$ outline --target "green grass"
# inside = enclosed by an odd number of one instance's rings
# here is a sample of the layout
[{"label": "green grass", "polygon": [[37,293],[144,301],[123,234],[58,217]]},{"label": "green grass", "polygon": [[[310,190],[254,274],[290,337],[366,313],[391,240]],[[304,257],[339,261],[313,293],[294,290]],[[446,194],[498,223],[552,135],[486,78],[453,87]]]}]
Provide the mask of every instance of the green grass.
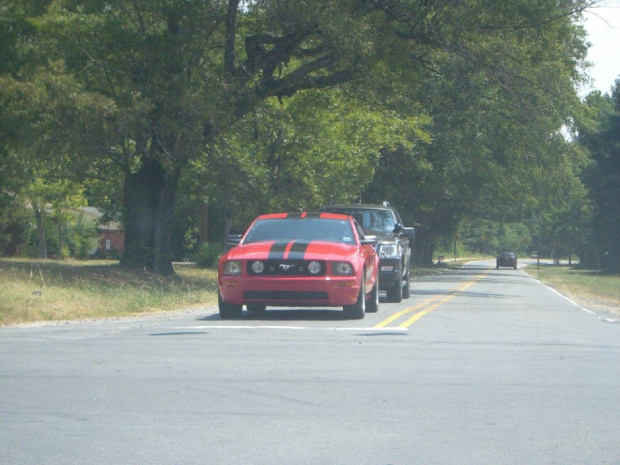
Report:
[{"label": "green grass", "polygon": [[580,269],[574,267],[555,265],[546,265],[539,268],[535,266],[528,266],[525,271],[529,274],[587,308],[599,308],[619,312],[620,308],[620,276],[616,275],[603,274],[597,271]]},{"label": "green grass", "polygon": [[217,271],[182,267],[177,270],[177,277],[165,278],[145,272],[121,268],[116,261],[66,261],[11,259],[0,259],[0,325],[9,325],[29,322],[124,317],[138,314],[213,305],[217,302]]}]

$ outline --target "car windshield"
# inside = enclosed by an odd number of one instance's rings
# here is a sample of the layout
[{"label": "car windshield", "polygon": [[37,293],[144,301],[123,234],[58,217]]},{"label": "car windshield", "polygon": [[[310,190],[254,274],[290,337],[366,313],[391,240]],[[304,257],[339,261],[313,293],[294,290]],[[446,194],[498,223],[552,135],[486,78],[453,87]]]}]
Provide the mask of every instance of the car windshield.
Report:
[{"label": "car windshield", "polygon": [[308,241],[318,240],[321,241],[351,244],[355,244],[355,238],[350,221],[342,219],[310,218],[283,218],[279,219],[263,219],[256,222],[248,233],[244,241],[245,244],[263,241],[291,241],[295,240]]},{"label": "car windshield", "polygon": [[[353,216],[365,232],[393,232],[396,225],[393,214],[388,210],[360,209],[341,209],[343,210],[338,209],[337,212],[348,215]],[[327,210],[335,212],[337,210]]]}]

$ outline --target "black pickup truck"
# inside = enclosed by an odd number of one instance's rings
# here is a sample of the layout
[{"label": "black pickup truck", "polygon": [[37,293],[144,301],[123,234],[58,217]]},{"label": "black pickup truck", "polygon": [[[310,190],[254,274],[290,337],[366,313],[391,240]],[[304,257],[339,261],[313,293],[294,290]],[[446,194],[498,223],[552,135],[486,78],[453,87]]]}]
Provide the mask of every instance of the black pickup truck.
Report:
[{"label": "black pickup truck", "polygon": [[409,298],[410,294],[409,284],[410,278],[410,242],[415,238],[415,231],[413,227],[404,227],[397,211],[386,202],[382,205],[368,204],[333,205],[321,207],[321,211],[347,214],[354,217],[367,235],[376,235],[378,240],[377,250],[380,260],[379,289],[387,291],[387,302],[401,302],[403,298]]}]

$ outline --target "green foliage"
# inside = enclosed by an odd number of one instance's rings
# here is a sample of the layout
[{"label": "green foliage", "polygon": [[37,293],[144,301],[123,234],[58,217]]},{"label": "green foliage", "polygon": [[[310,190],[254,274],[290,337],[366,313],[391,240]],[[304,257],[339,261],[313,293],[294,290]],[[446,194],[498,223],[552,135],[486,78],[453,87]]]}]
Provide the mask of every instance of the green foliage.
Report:
[{"label": "green foliage", "polygon": [[[584,61],[583,30],[563,16],[562,9],[568,5],[534,2],[512,2],[496,6],[491,16],[478,9],[479,17],[455,8],[445,12],[454,22],[450,34],[456,34],[454,41],[434,51],[428,59],[434,64],[425,69],[422,86],[417,94],[419,103],[433,120],[429,130],[433,141],[413,148],[406,146],[383,152],[372,183],[363,193],[363,201],[389,200],[398,207],[405,222],[417,225],[415,260],[423,265],[431,263],[434,248],[457,235],[459,224],[463,218],[482,218],[499,223],[513,223],[539,217],[553,205],[561,203],[580,188],[579,172],[585,158],[568,144],[560,132],[562,126],[580,107],[574,88],[582,79],[576,70],[576,64]],[[529,27],[510,27],[516,17]],[[489,28],[476,27],[477,20]]]},{"label": "green foliage", "polygon": [[591,161],[583,173],[583,179],[588,191],[588,197],[591,203],[591,220],[589,224],[589,235],[585,249],[586,261],[591,266],[599,266],[605,270],[612,272],[620,272],[620,101],[620,79],[617,79],[612,94],[601,95],[598,91],[591,94],[586,99],[587,109],[583,116],[576,124],[579,132],[578,143],[588,151]]},{"label": "green foliage", "polygon": [[207,197],[227,206],[237,227],[244,227],[258,214],[270,211],[311,210],[334,199],[352,200],[372,178],[375,165],[380,149],[424,137],[423,125],[427,121],[423,116],[400,118],[393,112],[374,110],[348,98],[339,90],[294,95],[282,105],[267,102],[259,109],[239,122],[213,149],[215,154],[209,154],[204,164],[211,169],[197,175],[197,179],[211,181],[206,184],[217,188],[208,190]]},{"label": "green foliage", "polygon": [[532,233],[527,225],[520,223],[498,223],[486,220],[475,220],[473,221],[464,221],[459,228],[458,237],[460,242],[472,253],[480,253],[493,256],[502,251],[512,251],[521,256],[526,256],[532,254],[533,240]]},{"label": "green foliage", "polygon": [[22,31],[0,36],[0,44],[9,47],[9,65],[0,69],[0,113],[1,155],[11,157],[13,170],[15,191],[40,177],[51,183],[70,178],[86,188],[88,199],[112,217],[122,211],[126,233],[125,264],[166,274],[173,273],[171,258],[186,251],[195,238],[197,207],[208,201],[210,237],[219,237],[229,216],[237,228],[244,228],[255,215],[264,211],[310,209],[333,200],[393,201],[407,222],[418,226],[417,257],[426,262],[437,244],[452,237],[464,217],[481,217],[507,223],[545,216],[544,212],[564,198],[571,198],[551,213],[547,222],[559,230],[567,212],[578,208],[580,151],[571,151],[558,132],[579,106],[573,87],[582,80],[578,70],[585,57],[583,30],[571,20],[587,1],[545,2],[479,2],[340,1],[173,2],[162,0],[123,2],[58,0],[34,2],[30,8],[15,0],[3,16],[0,31]]},{"label": "green foliage", "polygon": [[197,248],[194,259],[196,263],[199,268],[217,268],[219,257],[223,251],[222,245],[220,243],[206,242],[202,242]]},{"label": "green foliage", "polygon": [[86,221],[82,214],[74,214],[67,224],[66,229],[66,243],[69,253],[63,255],[78,259],[86,259],[90,257],[97,248],[97,242],[98,234],[95,223]]},{"label": "green foliage", "polygon": [[[67,217],[66,221],[63,225],[63,241],[62,248],[59,240],[58,227],[50,218],[46,218],[43,225],[47,248],[48,256],[56,258],[69,258],[84,259],[89,258],[97,246],[97,235],[96,224],[85,220],[82,214],[72,211]],[[32,222],[25,224],[21,234],[20,253],[19,255],[23,257],[34,258],[38,257],[39,238],[37,226]]]}]

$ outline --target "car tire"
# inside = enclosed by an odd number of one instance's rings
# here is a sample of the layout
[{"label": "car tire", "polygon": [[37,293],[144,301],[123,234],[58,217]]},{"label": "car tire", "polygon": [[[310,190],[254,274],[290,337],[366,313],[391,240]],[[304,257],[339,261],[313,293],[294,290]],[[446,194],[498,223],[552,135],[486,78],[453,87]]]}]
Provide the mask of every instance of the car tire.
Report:
[{"label": "car tire", "polygon": [[379,308],[379,277],[377,273],[377,278],[374,286],[369,298],[366,303],[366,313],[374,313],[378,312]]},{"label": "car tire", "polygon": [[263,312],[267,309],[265,304],[246,304],[246,307],[249,312],[256,313]]},{"label": "car tire", "polygon": [[222,299],[221,295],[218,291],[218,306],[220,317],[223,319],[237,319],[241,317],[242,313],[242,304],[235,304],[225,303]]},{"label": "car tire", "polygon": [[347,319],[363,319],[365,315],[366,306],[365,289],[365,285],[366,277],[364,272],[361,278],[361,283],[359,292],[357,300],[355,304],[351,305],[347,305],[343,306],[344,316]]},{"label": "car tire", "polygon": [[401,303],[403,296],[403,291],[402,280],[396,280],[391,287],[387,289],[387,301],[393,303]]},{"label": "car tire", "polygon": [[410,270],[408,270],[404,279],[405,283],[403,287],[402,296],[403,299],[407,299],[410,298]]}]

